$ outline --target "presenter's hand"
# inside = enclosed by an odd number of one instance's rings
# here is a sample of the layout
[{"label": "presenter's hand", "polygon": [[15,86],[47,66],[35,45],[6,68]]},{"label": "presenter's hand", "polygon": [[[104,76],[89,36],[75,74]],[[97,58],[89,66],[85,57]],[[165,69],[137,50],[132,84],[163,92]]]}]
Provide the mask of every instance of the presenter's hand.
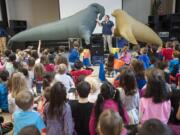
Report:
[{"label": "presenter's hand", "polygon": [[98,19],[96,19],[96,23],[100,26],[101,26],[101,24]]}]

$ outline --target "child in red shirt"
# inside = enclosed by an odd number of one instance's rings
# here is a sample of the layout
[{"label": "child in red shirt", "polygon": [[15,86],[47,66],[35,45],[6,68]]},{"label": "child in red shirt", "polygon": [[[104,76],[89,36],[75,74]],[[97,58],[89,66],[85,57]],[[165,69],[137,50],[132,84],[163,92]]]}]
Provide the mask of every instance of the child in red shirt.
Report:
[{"label": "child in red shirt", "polygon": [[173,59],[173,54],[174,50],[172,48],[171,42],[167,42],[166,44],[166,48],[163,48],[162,50],[162,54],[164,58],[163,59],[168,62],[169,61]]}]

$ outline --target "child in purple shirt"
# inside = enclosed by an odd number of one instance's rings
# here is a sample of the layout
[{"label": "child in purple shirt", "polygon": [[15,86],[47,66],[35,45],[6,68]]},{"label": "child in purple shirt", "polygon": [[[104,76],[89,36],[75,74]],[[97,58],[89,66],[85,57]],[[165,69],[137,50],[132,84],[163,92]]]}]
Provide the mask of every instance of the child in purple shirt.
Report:
[{"label": "child in purple shirt", "polygon": [[65,86],[61,83],[60,82],[56,82],[52,87],[50,91],[50,98],[49,102],[45,107],[44,113],[44,117],[45,123],[47,127],[47,135],[58,135],[56,134],[63,135],[73,135],[74,127],[71,111],[71,109],[68,103],[66,103],[66,90]]}]

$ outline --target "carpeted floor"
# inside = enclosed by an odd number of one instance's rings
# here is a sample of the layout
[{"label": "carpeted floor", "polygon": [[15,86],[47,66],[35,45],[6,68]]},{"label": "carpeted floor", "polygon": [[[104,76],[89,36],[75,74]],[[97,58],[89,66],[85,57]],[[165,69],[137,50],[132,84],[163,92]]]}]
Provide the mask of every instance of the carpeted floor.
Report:
[{"label": "carpeted floor", "polygon": [[[6,113],[4,113],[0,114],[0,115],[4,117],[4,122],[12,122],[12,119],[10,114]],[[10,132],[4,135],[12,135],[13,133],[13,131]]]}]

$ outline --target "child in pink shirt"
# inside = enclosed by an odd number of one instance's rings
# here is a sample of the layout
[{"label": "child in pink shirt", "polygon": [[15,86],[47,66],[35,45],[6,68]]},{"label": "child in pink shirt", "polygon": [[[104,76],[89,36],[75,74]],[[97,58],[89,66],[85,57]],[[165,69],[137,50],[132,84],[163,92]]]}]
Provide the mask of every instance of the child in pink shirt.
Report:
[{"label": "child in pink shirt", "polygon": [[148,120],[152,118],[158,119],[162,122],[166,124],[167,124],[168,121],[170,116],[171,108],[171,103],[169,99],[169,95],[164,78],[163,77],[163,73],[161,70],[153,68],[154,69],[149,69],[146,76],[148,81],[147,84],[147,88],[146,88],[144,97],[140,99],[139,111],[140,115],[140,121],[142,125],[146,120]]},{"label": "child in pink shirt", "polygon": [[123,107],[119,96],[119,91],[115,90],[113,86],[109,82],[105,82],[101,87],[101,91],[99,95],[90,117],[89,127],[90,135],[95,135],[97,134],[96,131],[98,120],[100,115],[104,110],[111,109],[114,111],[119,113],[122,118],[123,122],[126,124],[130,123],[129,122],[129,118],[127,112]]},{"label": "child in pink shirt", "polygon": [[120,57],[121,60],[124,61],[125,64],[129,65],[131,61],[131,54],[132,53],[128,52],[128,48],[129,47],[125,46],[122,51],[123,51]]}]

